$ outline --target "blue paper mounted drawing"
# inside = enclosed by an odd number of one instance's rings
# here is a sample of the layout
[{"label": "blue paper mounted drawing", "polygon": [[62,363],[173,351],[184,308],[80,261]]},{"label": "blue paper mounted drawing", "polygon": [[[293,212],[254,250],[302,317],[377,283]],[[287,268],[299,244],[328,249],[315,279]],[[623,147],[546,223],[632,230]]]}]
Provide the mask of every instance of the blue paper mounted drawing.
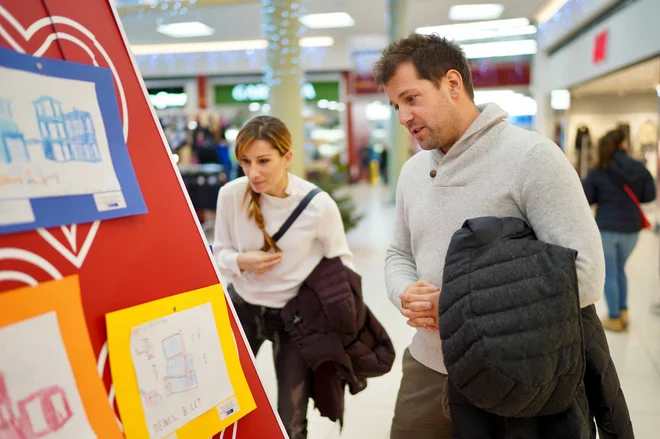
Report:
[{"label": "blue paper mounted drawing", "polygon": [[114,218],[145,213],[146,209],[124,140],[112,74],[109,70],[92,66],[19,54],[0,47],[0,234]]}]

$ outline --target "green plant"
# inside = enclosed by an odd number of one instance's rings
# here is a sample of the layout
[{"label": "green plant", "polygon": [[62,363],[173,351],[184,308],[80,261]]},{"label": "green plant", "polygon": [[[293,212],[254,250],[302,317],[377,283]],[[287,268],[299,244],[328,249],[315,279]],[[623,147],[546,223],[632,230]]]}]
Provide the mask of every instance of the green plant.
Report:
[{"label": "green plant", "polygon": [[347,166],[337,163],[333,163],[328,170],[316,170],[308,173],[308,180],[330,195],[335,200],[340,212],[345,232],[355,228],[363,217],[358,211],[349,193],[344,190],[347,185]]}]

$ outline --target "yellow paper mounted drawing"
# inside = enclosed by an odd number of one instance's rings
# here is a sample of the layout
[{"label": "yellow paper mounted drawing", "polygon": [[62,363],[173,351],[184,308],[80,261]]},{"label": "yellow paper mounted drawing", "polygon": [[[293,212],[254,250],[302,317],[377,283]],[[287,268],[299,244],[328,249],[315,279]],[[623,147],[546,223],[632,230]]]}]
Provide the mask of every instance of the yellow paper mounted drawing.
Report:
[{"label": "yellow paper mounted drawing", "polygon": [[221,285],[216,285],[111,313],[106,316],[111,371],[119,410],[127,439],[163,439],[175,435],[179,439],[195,439],[212,436],[252,411],[256,406],[241,368]]}]

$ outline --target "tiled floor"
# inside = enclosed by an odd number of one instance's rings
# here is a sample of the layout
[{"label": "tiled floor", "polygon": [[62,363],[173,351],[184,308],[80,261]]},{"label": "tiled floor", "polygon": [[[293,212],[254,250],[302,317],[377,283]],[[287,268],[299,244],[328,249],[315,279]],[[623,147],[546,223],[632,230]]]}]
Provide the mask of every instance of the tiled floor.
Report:
[{"label": "tiled floor", "polygon": [[[365,301],[388,332],[393,341],[398,357],[392,371],[384,377],[369,380],[367,389],[355,396],[347,396],[344,428],[340,435],[338,426],[320,417],[310,404],[309,417],[309,439],[387,439],[401,372],[400,357],[414,333],[386,297],[383,271],[385,251],[392,235],[394,208],[385,189],[363,185],[351,189],[355,199],[366,216],[357,229],[349,232],[349,243],[355,255],[357,269],[362,276]],[[645,230],[627,266],[629,283],[631,328],[628,334],[608,334],[610,348],[630,410],[637,439],[654,439],[660,437],[660,317],[650,314],[649,305],[660,300],[660,279],[658,265],[660,242],[654,233]],[[261,349],[257,358],[257,366],[268,394],[275,401],[276,387],[270,343]],[[604,315],[606,306],[603,300],[598,303],[598,311]]]}]

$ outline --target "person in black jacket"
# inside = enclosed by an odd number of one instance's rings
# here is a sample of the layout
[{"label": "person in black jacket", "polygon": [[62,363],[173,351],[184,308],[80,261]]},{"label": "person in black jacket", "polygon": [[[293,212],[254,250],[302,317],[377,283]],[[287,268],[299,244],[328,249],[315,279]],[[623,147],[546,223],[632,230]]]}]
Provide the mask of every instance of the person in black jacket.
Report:
[{"label": "person in black jacket", "polygon": [[653,178],[644,165],[634,160],[627,154],[628,142],[620,128],[609,132],[599,140],[597,167],[587,175],[583,185],[589,204],[597,204],[596,221],[601,233],[606,265],[605,295],[609,310],[609,318],[603,321],[603,328],[619,332],[628,329],[627,293],[627,281],[624,267],[637,242],[642,225],[642,213],[638,205],[624,187],[627,185],[641,203],[651,202],[657,197]]}]

